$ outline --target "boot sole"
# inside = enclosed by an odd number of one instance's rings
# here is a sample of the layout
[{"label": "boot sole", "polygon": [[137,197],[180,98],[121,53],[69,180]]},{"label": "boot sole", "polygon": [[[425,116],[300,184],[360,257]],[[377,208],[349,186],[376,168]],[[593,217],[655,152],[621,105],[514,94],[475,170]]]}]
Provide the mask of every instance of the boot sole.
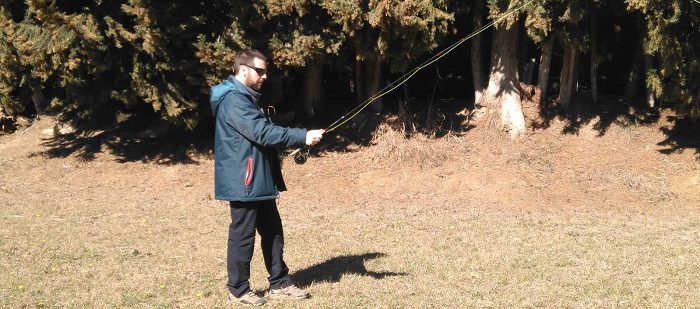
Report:
[{"label": "boot sole", "polygon": [[239,305],[256,306],[262,306],[266,304],[266,302],[258,303],[247,303],[235,300],[228,298],[227,301],[227,305],[231,306],[232,305]]}]

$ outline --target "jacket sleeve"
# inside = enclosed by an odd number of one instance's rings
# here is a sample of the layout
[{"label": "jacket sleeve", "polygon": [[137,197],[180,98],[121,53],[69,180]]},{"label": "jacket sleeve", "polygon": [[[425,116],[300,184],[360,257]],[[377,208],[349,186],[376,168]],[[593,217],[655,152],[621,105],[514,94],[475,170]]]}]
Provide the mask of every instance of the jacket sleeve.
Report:
[{"label": "jacket sleeve", "polygon": [[225,97],[219,112],[224,112],[225,122],[250,141],[263,146],[276,148],[285,147],[301,146],[305,144],[307,130],[300,128],[290,128],[278,126],[268,121],[262,112],[246,97],[242,94],[238,93],[230,93]]}]

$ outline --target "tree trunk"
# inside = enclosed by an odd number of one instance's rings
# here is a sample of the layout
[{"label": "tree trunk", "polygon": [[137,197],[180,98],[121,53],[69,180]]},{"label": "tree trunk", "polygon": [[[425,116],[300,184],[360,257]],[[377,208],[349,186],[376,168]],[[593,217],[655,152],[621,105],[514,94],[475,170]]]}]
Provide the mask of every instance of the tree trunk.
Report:
[{"label": "tree trunk", "polygon": [[525,68],[525,77],[523,78],[523,82],[528,85],[532,85],[534,72],[535,64],[536,66],[535,58],[530,58],[532,59],[527,60],[527,64]]},{"label": "tree trunk", "polygon": [[524,25],[524,18],[519,20],[520,28],[518,36],[518,53],[519,75],[519,80],[525,82],[527,78],[526,72],[528,64],[527,48],[528,44],[528,35]]},{"label": "tree trunk", "polygon": [[560,91],[559,95],[562,108],[565,112],[570,112],[571,108],[571,100],[575,92],[574,90],[576,78],[577,50],[575,46],[566,46],[565,48],[561,72]]},{"label": "tree trunk", "polygon": [[[655,103],[655,97],[653,91],[646,82],[646,75],[645,73],[645,78],[646,98],[646,102],[649,108],[654,108],[656,104]],[[653,66],[652,57],[648,55],[645,55],[644,60],[645,68],[645,72],[650,72],[648,71],[653,70]]]},{"label": "tree trunk", "polygon": [[638,96],[638,92],[640,81],[641,72],[643,61],[643,54],[641,46],[637,45],[634,49],[634,55],[632,65],[628,77],[625,89],[625,99],[630,105],[634,99]]},{"label": "tree trunk", "polygon": [[[482,63],[482,54],[481,50],[482,42],[482,35],[477,35],[471,39],[471,66],[474,95],[474,101],[475,103],[480,101],[484,91],[484,69]],[[474,0],[473,28],[475,30],[480,28],[483,26],[484,2],[480,0]]]},{"label": "tree trunk", "polygon": [[[380,89],[381,77],[381,72],[382,58],[378,55],[372,55],[362,60],[355,60],[355,78],[356,96],[358,104],[361,104],[371,97],[377,95]],[[377,99],[368,107],[375,112],[380,112],[382,109],[382,103],[381,99]]]},{"label": "tree trunk", "polygon": [[548,88],[548,83],[550,72],[551,62],[552,58],[552,54],[554,43],[554,36],[549,36],[543,43],[541,56],[538,74],[538,84],[541,90],[541,100],[544,101],[546,97]]},{"label": "tree trunk", "polygon": [[364,101],[366,97],[366,93],[364,85],[364,81],[362,60],[356,58],[355,63],[355,81],[356,99],[358,104],[360,104]]},{"label": "tree trunk", "polygon": [[592,100],[597,103],[598,101],[598,61],[597,38],[597,31],[596,26],[597,20],[595,12],[595,9],[591,10],[590,31],[591,48],[590,53],[591,69],[590,67],[591,94]]},{"label": "tree trunk", "polygon": [[[377,95],[380,89],[381,79],[381,70],[382,60],[381,56],[377,55],[373,55],[373,56],[365,60],[363,69],[364,73],[364,80],[365,84],[363,88],[366,90],[365,96],[366,95],[365,99],[369,98]],[[376,100],[372,103],[370,107],[372,111],[377,112],[381,112],[382,108],[382,102],[381,98]]]},{"label": "tree trunk", "polygon": [[320,64],[310,64],[305,67],[304,72],[304,85],[302,95],[302,99],[305,111],[307,117],[312,118],[322,109],[323,92],[322,89],[322,72]]},{"label": "tree trunk", "polygon": [[518,67],[518,42],[519,24],[516,20],[509,28],[504,25],[497,27],[494,31],[490,73],[489,76],[489,83],[482,99],[489,110],[489,114],[487,120],[488,124],[494,125],[495,121],[493,115],[495,111],[500,110],[500,129],[509,131],[511,138],[515,139],[520,136],[525,132],[525,124],[519,88]]},{"label": "tree trunk", "polygon": [[44,114],[44,107],[46,106],[46,102],[41,85],[36,81],[33,80],[29,82],[30,91],[32,92],[31,96],[36,112],[37,119]]}]

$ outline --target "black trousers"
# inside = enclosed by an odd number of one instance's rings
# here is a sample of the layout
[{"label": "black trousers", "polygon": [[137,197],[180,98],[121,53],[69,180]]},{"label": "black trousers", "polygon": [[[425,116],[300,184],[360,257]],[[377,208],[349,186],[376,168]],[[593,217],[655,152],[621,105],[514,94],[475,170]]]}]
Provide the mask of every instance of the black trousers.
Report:
[{"label": "black trousers", "polygon": [[281,288],[292,282],[288,274],[289,270],[283,259],[283,248],[284,244],[282,224],[275,200],[265,200],[267,201],[246,202],[230,201],[231,221],[229,228],[229,233],[227,251],[227,266],[228,278],[227,287],[234,296],[238,297],[249,291],[250,265],[253,253],[256,229],[261,237],[261,247],[266,268],[269,275],[268,280],[271,288]]}]

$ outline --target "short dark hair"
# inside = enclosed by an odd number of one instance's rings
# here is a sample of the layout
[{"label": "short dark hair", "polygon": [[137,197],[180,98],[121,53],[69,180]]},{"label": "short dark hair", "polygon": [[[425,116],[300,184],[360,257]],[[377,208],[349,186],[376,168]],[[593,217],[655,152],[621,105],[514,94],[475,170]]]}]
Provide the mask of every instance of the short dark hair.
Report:
[{"label": "short dark hair", "polygon": [[240,52],[236,57],[234,61],[234,75],[238,73],[240,65],[246,65],[253,66],[254,64],[253,62],[254,58],[258,58],[264,61],[268,61],[264,54],[257,50],[253,49],[248,49]]}]

